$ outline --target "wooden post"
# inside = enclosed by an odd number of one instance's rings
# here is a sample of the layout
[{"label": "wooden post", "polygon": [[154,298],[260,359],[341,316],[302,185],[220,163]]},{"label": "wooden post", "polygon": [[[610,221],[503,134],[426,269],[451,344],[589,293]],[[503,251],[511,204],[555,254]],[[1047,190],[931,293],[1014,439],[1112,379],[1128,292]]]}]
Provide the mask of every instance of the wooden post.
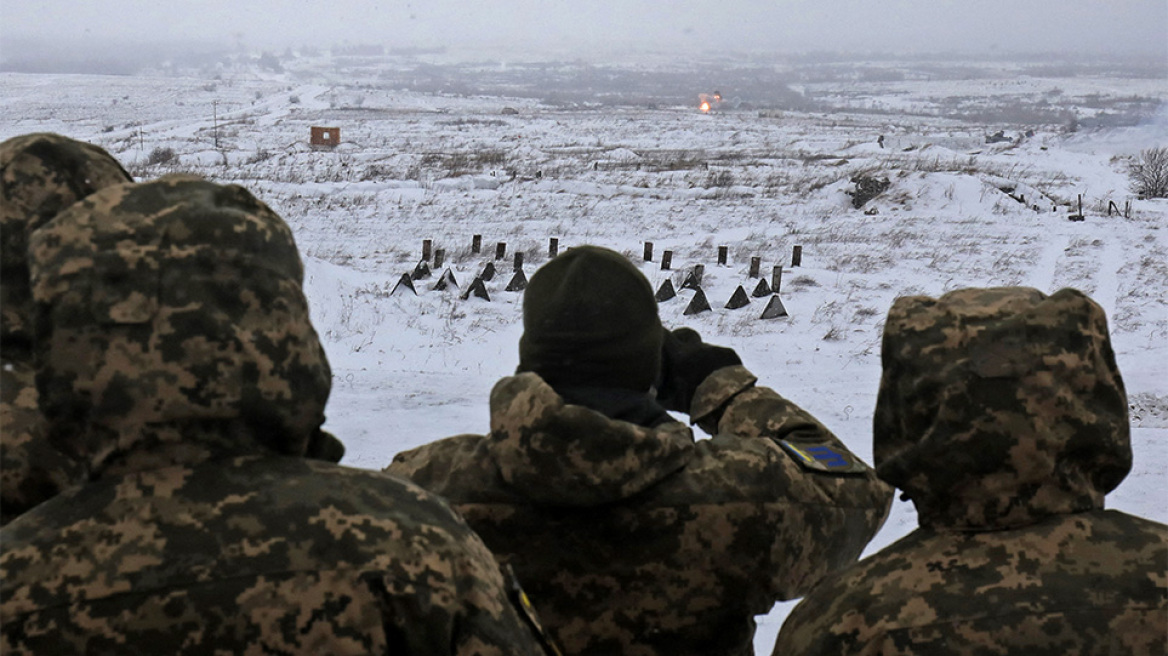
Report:
[{"label": "wooden post", "polygon": [[558,254],[558,238],[549,238],[549,242],[548,253],[549,258],[555,258]]},{"label": "wooden post", "polygon": [[1079,216],[1083,216],[1082,202],[1082,194],[1078,194],[1077,199],[1078,197],[1078,214]]},{"label": "wooden post", "polygon": [[782,268],[780,264],[773,267],[772,274],[771,289],[773,294],[778,294],[780,290],[782,279]]},{"label": "wooden post", "polygon": [[760,257],[756,256],[751,257],[749,272],[749,277],[754,278],[759,277],[760,269]]},{"label": "wooden post", "polygon": [[496,260],[504,259],[506,254],[506,246],[505,242],[498,242],[496,246],[495,257]]},{"label": "wooden post", "polygon": [[430,257],[431,257],[432,241],[431,239],[424,239],[422,246],[422,261],[429,261]]},{"label": "wooden post", "polygon": [[514,254],[514,258],[513,271],[517,272],[522,270],[524,258],[523,252],[517,252]]},{"label": "wooden post", "polygon": [[796,267],[801,266],[802,252],[802,245],[795,245],[793,248],[792,258],[792,262],[791,266]]},{"label": "wooden post", "polygon": [[723,266],[727,264],[728,254],[728,246],[718,246],[718,264]]},{"label": "wooden post", "polygon": [[693,270],[693,274],[696,282],[700,287],[704,273],[704,265],[700,264],[696,264]]},{"label": "wooden post", "polygon": [[643,260],[647,262],[651,262],[653,257],[653,242],[644,242],[643,256]]},{"label": "wooden post", "polygon": [[665,250],[662,255],[661,270],[669,271],[671,267],[672,254],[673,254],[671,250]]},{"label": "wooden post", "polygon": [[1130,218],[1131,200],[1129,199],[1125,201],[1124,218],[1126,219]]},{"label": "wooden post", "polygon": [[476,254],[481,253],[481,246],[482,236],[477,234],[472,237],[471,253]]},{"label": "wooden post", "polygon": [[435,269],[440,268],[444,262],[445,250],[443,249],[435,249],[434,254],[434,265]]}]

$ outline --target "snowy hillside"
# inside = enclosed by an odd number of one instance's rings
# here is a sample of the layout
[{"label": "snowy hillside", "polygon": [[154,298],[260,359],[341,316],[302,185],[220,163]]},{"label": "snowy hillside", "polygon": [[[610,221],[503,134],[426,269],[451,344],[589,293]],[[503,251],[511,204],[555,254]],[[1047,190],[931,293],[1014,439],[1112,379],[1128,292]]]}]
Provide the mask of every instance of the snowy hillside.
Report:
[{"label": "snowy hillside", "polygon": [[[894,298],[907,294],[937,294],[965,286],[1028,285],[1050,292],[1070,285],[1088,293],[1106,309],[1131,403],[1136,463],[1127,481],[1109,499],[1109,506],[1167,522],[1168,473],[1168,200],[1136,200],[1129,191],[1123,156],[1168,143],[1168,86],[1162,78],[1079,74],[1065,80],[990,67],[976,83],[901,72],[890,81],[809,79],[790,88],[805,102],[784,104],[783,94],[721,113],[699,113],[693,88],[694,103],[551,102],[519,84],[515,95],[503,95],[510,78],[490,82],[493,95],[412,90],[405,72],[382,77],[374,61],[345,70],[320,60],[278,74],[245,67],[201,74],[124,77],[0,74],[0,139],[35,131],[55,131],[105,146],[141,179],[184,170],[247,186],[291,223],[307,265],[309,299],[335,375],[327,427],[347,443],[346,465],[381,469],[397,452],[450,434],[487,431],[487,395],[495,380],[515,370],[523,294],[506,290],[518,252],[528,277],[546,260],[553,237],[561,249],[590,242],[623,251],[639,264],[656,288],[669,277],[676,288],[697,264],[712,311],[683,317],[692,289],[659,306],[667,326],[693,326],[710,342],[732,346],[764,383],[810,410],[869,461],[871,419],[880,373],[879,349],[883,317]],[[734,311],[724,307],[738,285],[748,293],[782,266],[780,297],[789,317],[760,320],[767,296]],[[444,263],[408,290],[393,288],[421,261],[423,240],[444,251]],[[900,502],[871,549],[888,544],[916,526],[911,506]],[[757,650],[767,654],[789,603],[760,619]],[[308,146],[311,125],[341,129],[341,144],[330,151]],[[499,271],[486,285],[490,300],[460,298],[489,262]],[[857,210],[850,194],[862,176],[888,186]],[[456,276],[458,289],[432,290],[446,267]],[[653,261],[643,261],[644,242],[653,242]],[[673,252],[671,271],[660,266],[666,250]],[[481,234],[482,252],[472,253],[472,236]],[[791,266],[795,246],[802,248],[801,266]],[[759,258],[759,278],[749,276],[753,256]],[[1131,211],[1108,217],[1110,205]],[[1005,141],[985,143],[1000,130]]]}]

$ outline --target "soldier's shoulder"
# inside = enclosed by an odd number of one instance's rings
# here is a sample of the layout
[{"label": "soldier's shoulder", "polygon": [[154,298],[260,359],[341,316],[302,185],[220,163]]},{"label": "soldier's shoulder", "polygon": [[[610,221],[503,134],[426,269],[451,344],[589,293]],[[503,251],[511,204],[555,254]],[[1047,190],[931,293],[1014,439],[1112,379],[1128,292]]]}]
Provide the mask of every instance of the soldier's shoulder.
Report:
[{"label": "soldier's shoulder", "polygon": [[486,452],[488,446],[486,436],[474,434],[463,434],[437,440],[397,454],[393,459],[382,471],[387,474],[412,481],[431,489],[452,477],[469,475],[470,470],[494,470],[491,458]]}]

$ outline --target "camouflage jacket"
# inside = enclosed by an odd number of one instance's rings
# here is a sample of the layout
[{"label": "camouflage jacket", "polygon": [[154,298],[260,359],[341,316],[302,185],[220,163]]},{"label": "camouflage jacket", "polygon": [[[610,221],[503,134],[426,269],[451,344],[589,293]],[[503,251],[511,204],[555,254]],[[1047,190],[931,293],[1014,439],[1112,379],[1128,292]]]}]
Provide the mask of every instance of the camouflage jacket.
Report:
[{"label": "camouflage jacket", "polygon": [[44,434],[44,423],[37,406],[32,349],[32,304],[28,258],[28,235],[71,205],[100,189],[131,181],[130,176],[110,154],[96,146],[51,133],[31,133],[0,142],[0,348],[4,370],[0,374],[0,464],[3,468],[0,483],[0,525],[82,479],[82,466],[50,445]]},{"label": "camouflage jacket", "polygon": [[385,474],[285,456],[247,456],[106,477],[43,503],[0,530],[0,614],[3,618],[0,653],[204,654],[209,653],[366,654],[371,653],[542,654],[526,617],[520,615],[490,552],[445,502],[409,483]]},{"label": "camouflage jacket", "polygon": [[770,389],[753,386],[756,379],[742,366],[720,368],[697,388],[692,416],[701,416],[725,405],[716,437],[695,442],[690,428],[673,420],[650,428],[613,419],[583,406],[568,404],[536,374],[524,373],[501,380],[491,393],[491,434],[451,437],[398,455],[388,469],[447,497],[500,559],[513,566],[550,633],[567,654],[750,654],[755,615],[768,612],[775,601],[800,596],[830,572],[853,562],[881,525],[891,502],[891,490],[811,416]]},{"label": "camouflage jacket", "polygon": [[290,229],[272,210],[241,187],[180,175],[102,189],[75,203],[29,235],[29,264],[34,314],[37,399],[50,444],[84,462],[88,482],[42,503],[0,529],[0,653],[302,654],[538,654],[541,648],[528,615],[520,612],[521,590],[508,586],[491,553],[446,502],[410,483],[379,472],[352,469],[307,458],[339,455],[321,432],[332,376],[303,295],[303,266]]},{"label": "camouflage jacket", "polygon": [[1168,648],[1168,526],[1104,508],[1104,495],[1120,483],[1132,464],[1126,399],[1101,308],[1074,289],[1050,295],[1020,288],[957,290],[938,299],[915,297],[898,298],[889,314],[884,337],[884,372],[875,414],[874,451],[879,477],[901,488],[916,506],[921,528],[821,585],[805,598],[783,624],[774,654],[1078,654],[1164,654]]},{"label": "camouflage jacket", "polygon": [[12,361],[5,357],[0,368],[0,468],[0,525],[6,524],[17,516],[79,481],[81,477],[81,466],[50,445],[45,436],[42,418],[37,406],[37,396],[32,365],[22,361]]},{"label": "camouflage jacket", "polygon": [[1008,654],[1148,655],[1167,653],[1168,608],[1165,578],[1168,574],[1168,526],[1115,511],[1098,510],[1048,518],[1025,528],[986,532],[957,531],[922,528],[817,587],[785,620],[773,654],[840,655],[945,655]]}]

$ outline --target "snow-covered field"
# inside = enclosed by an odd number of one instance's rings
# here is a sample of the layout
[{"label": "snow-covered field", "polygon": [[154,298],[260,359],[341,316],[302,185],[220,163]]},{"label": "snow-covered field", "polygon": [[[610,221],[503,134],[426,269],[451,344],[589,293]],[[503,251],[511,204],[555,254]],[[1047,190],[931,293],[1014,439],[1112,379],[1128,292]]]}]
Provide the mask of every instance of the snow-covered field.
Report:
[{"label": "snow-covered field", "polygon": [[[247,186],[290,222],[305,257],[313,315],[334,369],[328,427],[347,444],[346,465],[381,469],[397,452],[451,434],[487,430],[487,395],[495,380],[514,371],[521,328],[521,293],[506,291],[518,252],[528,276],[547,259],[550,238],[564,248],[589,242],[627,252],[657,287],[668,277],[677,287],[695,264],[704,266],[703,288],[713,311],[683,317],[693,290],[659,305],[667,326],[691,325],[711,342],[733,346],[762,381],[814,413],[869,461],[871,417],[880,373],[879,349],[883,317],[892,300],[904,294],[937,294],[965,286],[1028,285],[1049,292],[1071,285],[1090,294],[1106,309],[1131,403],[1135,466],[1125,483],[1109,497],[1109,506],[1167,522],[1168,512],[1168,200],[1136,200],[1129,190],[1123,157],[1168,142],[1168,86],[1163,77],[1088,72],[1057,74],[1014,66],[982,64],[973,78],[885,65],[896,73],[847,79],[794,71],[792,88],[803,103],[751,102],[749,90],[721,89],[745,100],[735,109],[704,115],[695,108],[700,87],[676,91],[694,101],[585,102],[540,99],[539,93],[506,77],[476,86],[462,77],[462,89],[488,89],[491,93],[446,92],[433,79],[478,71],[382,59],[353,65],[320,57],[289,62],[282,73],[237,64],[196,74],[168,71],[131,77],[0,73],[0,139],[35,131],[56,131],[105,146],[141,179],[181,170]],[[780,265],[786,318],[760,320],[766,297],[734,311],[723,307],[739,284],[752,293],[759,281],[749,275],[753,256],[767,282]],[[416,294],[394,286],[421,260],[424,239],[445,253],[442,267],[414,283]],[[869,550],[886,545],[915,527],[912,506],[900,502]],[[889,188],[858,210],[848,194],[857,175],[889,180]],[[789,603],[760,618],[756,649],[767,654]],[[342,144],[331,151],[308,146],[309,126],[340,128]],[[460,296],[489,262],[499,271],[486,285],[491,301]],[[448,266],[459,284],[457,291],[430,289]],[[665,250],[673,251],[671,271],[660,268]],[[985,137],[1000,131],[1008,140],[987,145]],[[793,247],[802,247],[802,265],[792,266]],[[652,261],[643,261],[644,242],[653,242]],[[472,236],[481,234],[482,252],[472,253]],[[1110,203],[1129,214],[1108,216]]]}]

